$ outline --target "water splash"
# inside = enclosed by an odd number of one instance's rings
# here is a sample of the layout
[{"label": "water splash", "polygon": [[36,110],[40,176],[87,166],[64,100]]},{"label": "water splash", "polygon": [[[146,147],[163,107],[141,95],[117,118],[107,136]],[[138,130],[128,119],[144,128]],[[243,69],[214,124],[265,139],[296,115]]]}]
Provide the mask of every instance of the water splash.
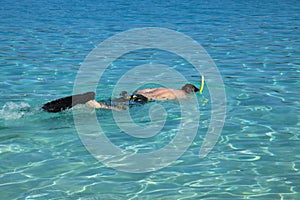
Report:
[{"label": "water splash", "polygon": [[22,117],[27,113],[28,113],[29,109],[30,109],[30,105],[28,103],[24,102],[17,103],[13,102],[6,102],[2,107],[2,108],[0,111],[0,121],[1,119],[8,120],[13,120],[18,119]]}]

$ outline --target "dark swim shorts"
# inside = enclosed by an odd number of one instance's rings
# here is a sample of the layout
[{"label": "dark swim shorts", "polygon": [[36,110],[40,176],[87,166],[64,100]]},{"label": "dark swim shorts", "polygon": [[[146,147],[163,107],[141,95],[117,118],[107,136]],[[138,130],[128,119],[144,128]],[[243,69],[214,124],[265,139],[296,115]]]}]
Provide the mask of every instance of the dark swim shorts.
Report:
[{"label": "dark swim shorts", "polygon": [[105,104],[109,106],[138,106],[143,105],[148,102],[148,100],[145,96],[138,94],[134,94],[136,95],[126,96],[109,100],[104,100],[98,101]]}]

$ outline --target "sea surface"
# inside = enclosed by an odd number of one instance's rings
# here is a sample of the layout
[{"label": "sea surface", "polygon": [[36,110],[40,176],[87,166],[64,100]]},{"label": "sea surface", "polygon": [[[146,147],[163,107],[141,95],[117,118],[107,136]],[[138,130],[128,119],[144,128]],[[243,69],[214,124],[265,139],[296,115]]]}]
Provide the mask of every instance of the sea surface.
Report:
[{"label": "sea surface", "polygon": [[[245,1],[226,0],[142,1],[131,0],[123,1],[58,1],[33,0],[15,1],[1,0],[0,5],[0,199],[48,199],[175,199],[300,199],[300,1],[259,0]],[[202,94],[196,94],[201,114],[198,131],[192,143],[182,156],[169,165],[159,170],[143,173],[128,173],[113,168],[96,159],[85,147],[80,139],[74,121],[73,110],[57,113],[48,113],[39,109],[43,103],[72,94],[77,73],[88,54],[103,41],[114,35],[131,29],[146,27],[164,28],[177,31],[190,37],[202,45],[216,63],[224,82],[226,94],[226,119],[222,133],[212,151],[204,158],[199,159],[199,152],[209,125],[211,114],[211,104],[209,92],[205,86]],[[160,104],[168,113],[165,128],[160,133],[148,138],[138,138],[127,134],[115,125],[112,112],[108,110],[92,110],[84,106],[77,107],[83,115],[95,115],[105,131],[106,136],[116,145],[122,149],[135,153],[151,152],[162,148],[175,138],[181,117],[177,102],[165,102]],[[193,68],[188,61],[178,56],[159,50],[152,49],[130,53],[118,58],[103,75],[96,90],[96,99],[111,99],[113,89],[122,75],[136,66],[156,62],[167,65],[183,74],[191,84],[199,85],[200,75],[194,73]],[[155,102],[130,108],[133,120],[143,126],[150,125],[149,111]],[[175,89],[184,84],[169,77]],[[132,85],[140,83],[141,79],[138,75],[130,80]]]}]

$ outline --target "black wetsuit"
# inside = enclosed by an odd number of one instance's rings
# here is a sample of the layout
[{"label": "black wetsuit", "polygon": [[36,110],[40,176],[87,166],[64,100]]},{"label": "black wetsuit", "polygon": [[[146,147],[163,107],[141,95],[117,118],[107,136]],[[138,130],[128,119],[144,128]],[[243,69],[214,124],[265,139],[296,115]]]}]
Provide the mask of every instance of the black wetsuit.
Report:
[{"label": "black wetsuit", "polygon": [[[54,113],[69,109],[76,105],[80,104],[84,104],[91,100],[95,100],[95,93],[93,92],[86,92],[88,93],[74,95],[58,99],[47,103],[42,106],[42,109],[48,112],[54,112]],[[116,107],[120,108],[120,107],[124,108],[136,105],[142,105],[148,102],[148,99],[142,95],[138,95],[124,96],[119,98],[107,100],[103,100],[99,101],[100,104],[105,105],[111,107]]]}]

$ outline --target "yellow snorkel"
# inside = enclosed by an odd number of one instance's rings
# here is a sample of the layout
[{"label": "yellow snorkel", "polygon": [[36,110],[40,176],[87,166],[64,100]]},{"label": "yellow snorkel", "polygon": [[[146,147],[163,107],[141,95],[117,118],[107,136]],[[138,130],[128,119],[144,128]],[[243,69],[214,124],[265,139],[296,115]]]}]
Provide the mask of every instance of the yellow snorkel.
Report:
[{"label": "yellow snorkel", "polygon": [[204,87],[204,77],[202,74],[201,78],[201,82],[199,91],[200,93],[201,95]]}]

